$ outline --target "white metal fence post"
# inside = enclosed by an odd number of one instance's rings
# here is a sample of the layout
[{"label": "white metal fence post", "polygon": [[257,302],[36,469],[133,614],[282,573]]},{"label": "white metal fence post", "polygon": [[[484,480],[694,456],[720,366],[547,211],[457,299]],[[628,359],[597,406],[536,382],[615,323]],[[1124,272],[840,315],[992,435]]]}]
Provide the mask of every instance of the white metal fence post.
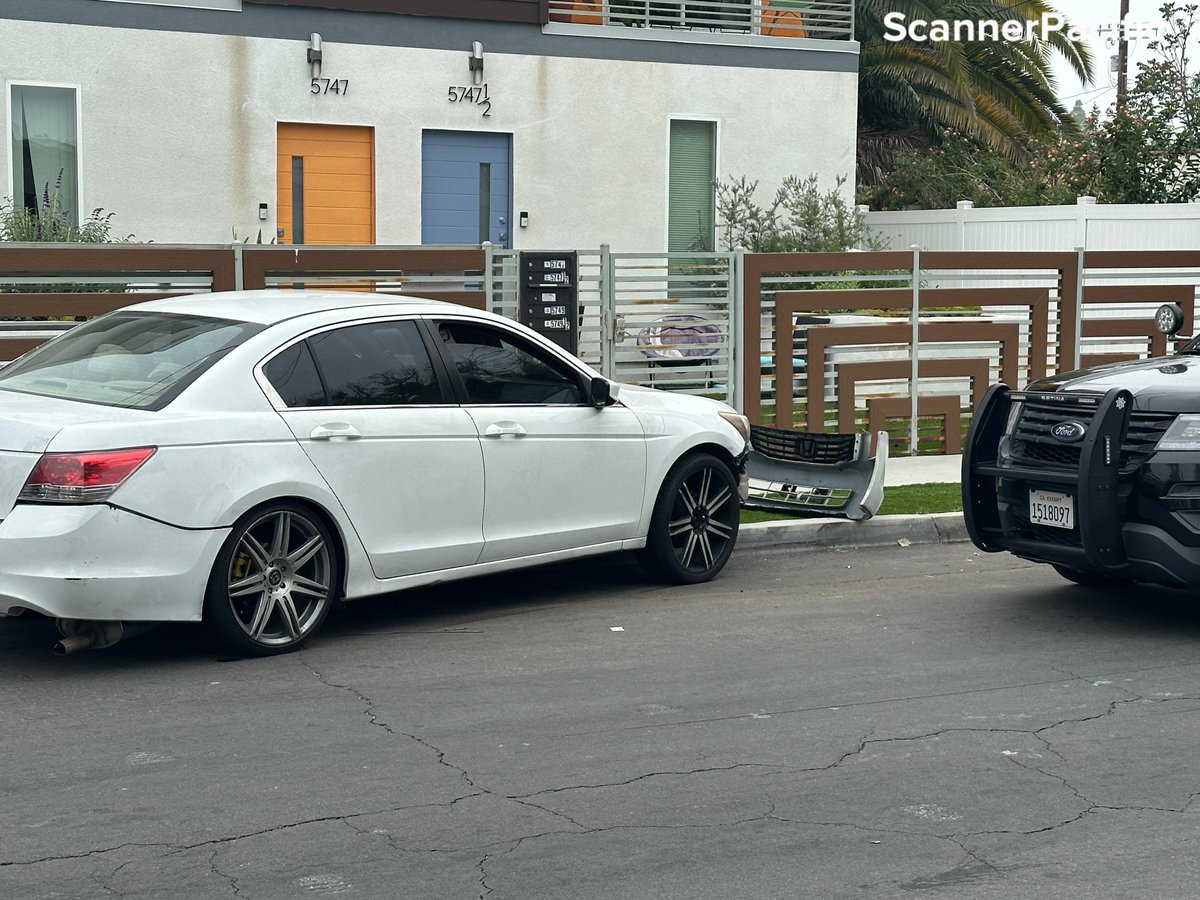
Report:
[{"label": "white metal fence post", "polygon": [[240,243],[236,243],[232,245],[234,258],[234,266],[235,290],[241,291],[244,290],[244,246]]},{"label": "white metal fence post", "polygon": [[[484,252],[484,275],[485,297],[485,309],[489,311],[495,311],[497,307],[494,295],[494,271],[493,244],[489,241],[484,241],[481,246]],[[519,298],[518,300],[518,319],[519,317]]]},{"label": "white metal fence post", "polygon": [[599,370],[607,378],[614,379],[615,371],[616,341],[619,324],[616,310],[615,293],[615,274],[612,269],[613,261],[609,244],[605,243],[600,245],[598,287],[601,327],[601,354]]},{"label": "white metal fence post", "polygon": [[[1081,246],[1076,249],[1077,260],[1075,307],[1075,317],[1076,325],[1073,352],[1073,369],[1079,369],[1081,365],[1081,351],[1083,324],[1084,282],[1085,249]],[[1067,298],[1062,298],[1063,303]]]},{"label": "white metal fence post", "polygon": [[1081,351],[1083,326],[1084,256],[1088,243],[1089,217],[1096,204],[1096,197],[1084,195],[1077,198],[1076,235],[1077,268],[1076,289],[1076,331],[1073,352],[1073,369],[1079,369],[1081,362]]},{"label": "white metal fence post", "polygon": [[730,404],[739,411],[745,413],[746,387],[741,359],[745,359],[744,332],[744,264],[745,248],[738,247],[730,255],[730,344],[732,357],[730,361]]},{"label": "white metal fence post", "polygon": [[919,401],[919,330],[921,267],[920,256],[921,250],[919,245],[913,245],[912,282],[912,302],[911,323],[912,331],[910,348],[911,370],[910,392],[911,396],[910,417],[910,456],[917,456]]}]

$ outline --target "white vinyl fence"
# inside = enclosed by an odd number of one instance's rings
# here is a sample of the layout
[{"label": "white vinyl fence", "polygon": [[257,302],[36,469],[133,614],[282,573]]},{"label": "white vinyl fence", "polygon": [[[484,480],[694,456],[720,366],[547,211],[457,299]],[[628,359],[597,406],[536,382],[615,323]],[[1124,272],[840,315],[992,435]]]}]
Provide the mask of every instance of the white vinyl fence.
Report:
[{"label": "white vinyl fence", "polygon": [[865,222],[892,250],[905,250],[915,245],[923,250],[1010,251],[1129,250],[1186,250],[1200,248],[1200,204],[1168,204],[1112,205],[1095,203],[1094,198],[1083,197],[1073,206],[974,208],[969,201],[962,201],[955,210],[870,211],[864,206]]}]

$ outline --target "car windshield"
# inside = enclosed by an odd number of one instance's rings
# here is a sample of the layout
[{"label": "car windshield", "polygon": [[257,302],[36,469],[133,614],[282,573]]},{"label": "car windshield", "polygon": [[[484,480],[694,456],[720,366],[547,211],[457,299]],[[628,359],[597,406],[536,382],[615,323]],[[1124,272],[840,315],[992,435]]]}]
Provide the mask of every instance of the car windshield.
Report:
[{"label": "car windshield", "polygon": [[0,389],[112,406],[146,409],[161,409],[216,360],[265,326],[257,324],[209,317],[153,312],[126,312],[118,311],[79,325],[62,336],[39,347],[0,370]]}]

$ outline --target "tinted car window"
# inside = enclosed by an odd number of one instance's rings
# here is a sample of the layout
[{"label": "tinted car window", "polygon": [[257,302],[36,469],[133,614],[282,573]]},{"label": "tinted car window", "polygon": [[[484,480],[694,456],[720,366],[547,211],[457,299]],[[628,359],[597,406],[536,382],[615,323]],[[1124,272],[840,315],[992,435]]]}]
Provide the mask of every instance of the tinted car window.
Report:
[{"label": "tinted car window", "polygon": [[499,329],[467,322],[444,322],[439,325],[439,333],[464,384],[470,403],[528,404],[533,403],[576,404],[583,402],[584,396],[577,374],[559,360]]},{"label": "tinted car window", "polygon": [[326,406],[326,395],[308,346],[307,342],[301,341],[278,354],[264,365],[263,372],[287,407]]},{"label": "tinted car window", "polygon": [[361,324],[314,335],[308,342],[324,382],[329,405],[404,405],[442,403],[441,389],[415,323],[410,321]]},{"label": "tinted car window", "polygon": [[58,339],[41,346],[0,370],[0,389],[121,407],[160,409],[218,359],[264,327],[257,324],[202,316],[164,313],[115,312],[76,326]]}]

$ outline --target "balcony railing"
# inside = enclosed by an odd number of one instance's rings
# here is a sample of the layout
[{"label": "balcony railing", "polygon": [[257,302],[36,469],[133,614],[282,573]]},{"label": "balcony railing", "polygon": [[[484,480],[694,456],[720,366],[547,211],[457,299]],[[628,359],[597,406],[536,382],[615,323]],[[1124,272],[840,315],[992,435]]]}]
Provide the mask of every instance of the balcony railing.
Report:
[{"label": "balcony railing", "polygon": [[549,0],[550,22],[615,27],[670,29],[759,36],[832,40],[852,40],[854,32],[854,0],[705,0],[701,2],[673,2],[669,0]]}]

